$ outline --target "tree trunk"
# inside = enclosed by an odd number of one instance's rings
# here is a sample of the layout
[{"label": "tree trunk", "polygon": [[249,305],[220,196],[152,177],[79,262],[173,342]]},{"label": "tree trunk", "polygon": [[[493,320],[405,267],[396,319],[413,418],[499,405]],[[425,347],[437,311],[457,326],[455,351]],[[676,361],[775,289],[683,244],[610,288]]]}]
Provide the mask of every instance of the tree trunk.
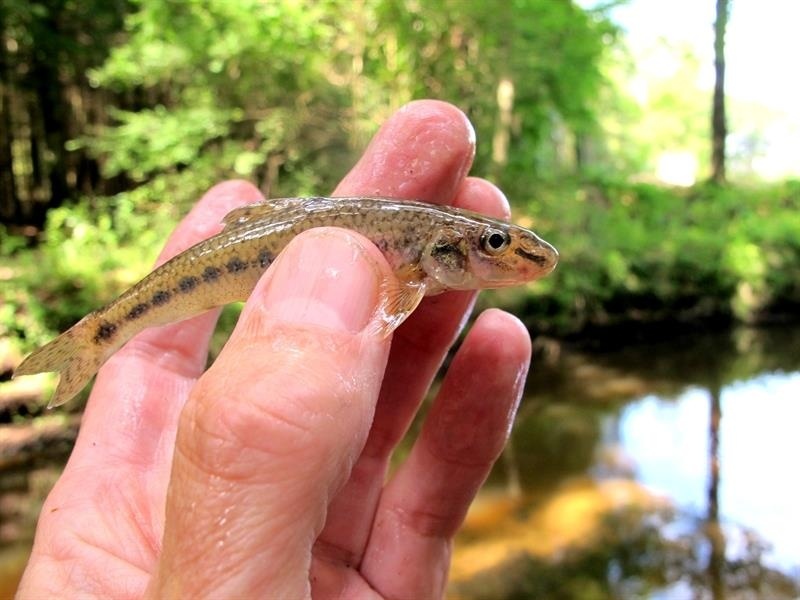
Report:
[{"label": "tree trunk", "polygon": [[68,136],[68,119],[67,106],[64,98],[63,87],[57,68],[36,56],[31,67],[31,72],[36,82],[35,90],[36,98],[40,111],[44,133],[44,141],[47,151],[51,158],[48,162],[48,180],[50,191],[49,207],[59,207],[71,195],[67,180],[67,152],[65,146]]},{"label": "tree trunk", "polygon": [[514,81],[508,76],[502,76],[496,89],[497,112],[497,118],[492,141],[492,173],[496,180],[507,163],[511,136],[514,101]]},{"label": "tree trunk", "polygon": [[723,600],[725,596],[725,551],[726,541],[720,521],[719,493],[720,485],[720,429],[722,416],[721,399],[721,385],[715,381],[710,388],[709,453],[708,461],[709,477],[707,492],[708,506],[708,513],[706,523],[706,530],[711,551],[708,561],[707,570],[713,600]]},{"label": "tree trunk", "polygon": [[5,17],[0,6],[0,222],[5,223],[17,222],[18,218],[19,200],[17,196],[12,165],[12,137],[13,133],[11,119],[11,78],[6,49],[5,26]]},{"label": "tree trunk", "polygon": [[725,67],[724,44],[725,33],[729,12],[729,0],[716,0],[715,39],[714,43],[715,59],[715,84],[712,111],[712,180],[718,183],[724,182],[726,177],[725,148],[727,129],[725,110],[725,90],[724,85]]}]

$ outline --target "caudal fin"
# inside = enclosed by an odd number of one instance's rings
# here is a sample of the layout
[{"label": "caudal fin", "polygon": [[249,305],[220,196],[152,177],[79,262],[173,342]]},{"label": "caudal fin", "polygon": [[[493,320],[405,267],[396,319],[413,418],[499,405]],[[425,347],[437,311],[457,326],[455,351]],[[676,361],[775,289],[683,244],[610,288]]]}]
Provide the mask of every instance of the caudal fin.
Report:
[{"label": "caudal fin", "polygon": [[14,373],[14,377],[21,375],[27,375],[44,372],[59,372],[60,379],[55,393],[49,403],[48,408],[59,406],[71,399],[86,385],[102,364],[103,356],[91,356],[92,348],[87,346],[82,340],[81,332],[84,322],[80,322],[50,342],[35,351],[23,360]]}]

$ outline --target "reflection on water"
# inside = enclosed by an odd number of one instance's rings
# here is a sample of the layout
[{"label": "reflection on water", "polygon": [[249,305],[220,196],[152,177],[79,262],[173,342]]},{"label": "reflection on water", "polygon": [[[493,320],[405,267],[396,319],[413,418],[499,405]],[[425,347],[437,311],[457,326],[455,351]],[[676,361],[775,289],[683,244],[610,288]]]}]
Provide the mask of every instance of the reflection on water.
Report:
[{"label": "reflection on water", "polygon": [[[800,437],[796,434],[800,420],[800,373],[788,374],[767,374],[723,388],[721,396],[721,431],[719,451],[719,496],[720,518],[753,530],[770,543],[772,550],[765,556],[770,564],[787,568],[800,565],[800,478],[793,473],[800,453]],[[707,504],[708,465],[697,458],[709,455],[709,393],[703,389],[690,388],[673,400],[663,400],[655,396],[648,396],[626,407],[619,421],[620,445],[632,460],[636,479],[652,491],[664,494],[685,510],[701,515]]]},{"label": "reflection on water", "polygon": [[[454,598],[581,600],[585,599],[652,598],[667,600],[691,598],[800,598],[800,480],[796,464],[800,451],[800,327],[769,330],[741,330],[720,334],[698,334],[650,343],[625,343],[607,339],[593,348],[569,348],[556,343],[544,344],[529,381],[510,446],[479,497],[455,546],[449,595]],[[12,593],[25,558],[35,516],[61,465],[39,456],[35,464],[0,472],[0,599]]]},{"label": "reflection on water", "polygon": [[800,451],[800,328],[711,334],[617,347],[609,342],[592,349],[551,348],[530,379],[508,456],[499,464],[470,515],[455,550],[451,596],[466,598],[739,598],[797,598],[800,593],[800,487],[796,464]]}]

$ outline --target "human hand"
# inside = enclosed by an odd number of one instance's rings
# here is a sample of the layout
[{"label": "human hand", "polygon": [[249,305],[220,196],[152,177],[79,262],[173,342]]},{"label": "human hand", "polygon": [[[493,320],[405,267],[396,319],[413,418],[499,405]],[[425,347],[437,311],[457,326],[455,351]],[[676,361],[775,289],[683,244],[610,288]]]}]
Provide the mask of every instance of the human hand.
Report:
[{"label": "human hand", "polygon": [[[444,592],[453,537],[471,501],[506,441],[530,360],[528,333],[514,317],[495,309],[482,313],[459,349],[407,460],[385,481],[390,455],[404,434],[474,302],[473,292],[451,292],[427,299],[388,340],[375,335],[367,325],[379,300],[379,282],[394,276],[379,251],[359,234],[336,229],[319,229],[297,236],[261,279],[244,308],[237,327],[213,366],[204,374],[209,339],[219,313],[215,310],[187,321],[142,332],[114,356],[99,372],[72,456],[43,508],[32,555],[20,588],[20,598],[89,595],[108,597],[436,597]],[[463,115],[450,105],[425,100],[405,106],[384,125],[358,163],[336,190],[336,195],[380,195],[446,202],[502,218],[509,209],[501,193],[486,181],[466,177],[473,155],[475,135]],[[219,231],[221,217],[237,205],[262,200],[256,189],[244,182],[226,182],[211,189],[176,229],[159,261]]]}]

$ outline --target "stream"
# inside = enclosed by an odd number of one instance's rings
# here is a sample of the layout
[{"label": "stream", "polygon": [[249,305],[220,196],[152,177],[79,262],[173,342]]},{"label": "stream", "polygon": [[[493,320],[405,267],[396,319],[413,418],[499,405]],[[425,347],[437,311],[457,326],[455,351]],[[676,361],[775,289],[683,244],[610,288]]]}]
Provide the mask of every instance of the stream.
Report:
[{"label": "stream", "polygon": [[[689,331],[655,338],[644,333],[635,340],[610,339],[579,345],[541,340],[510,444],[484,486],[456,540],[448,597],[468,599],[581,598],[797,598],[800,593],[800,482],[796,463],[800,453],[800,326],[759,329],[744,328],[719,332]],[[24,567],[39,506],[66,459],[64,455],[0,473],[0,509],[16,518],[0,523],[0,598],[11,597]]]},{"label": "stream", "polygon": [[534,365],[510,445],[473,507],[455,546],[450,596],[468,598],[741,598],[797,598],[800,591],[800,481],[795,464],[800,453],[800,327],[790,327],[712,332],[689,331],[663,339],[616,342],[608,339],[587,347],[555,346]]}]

